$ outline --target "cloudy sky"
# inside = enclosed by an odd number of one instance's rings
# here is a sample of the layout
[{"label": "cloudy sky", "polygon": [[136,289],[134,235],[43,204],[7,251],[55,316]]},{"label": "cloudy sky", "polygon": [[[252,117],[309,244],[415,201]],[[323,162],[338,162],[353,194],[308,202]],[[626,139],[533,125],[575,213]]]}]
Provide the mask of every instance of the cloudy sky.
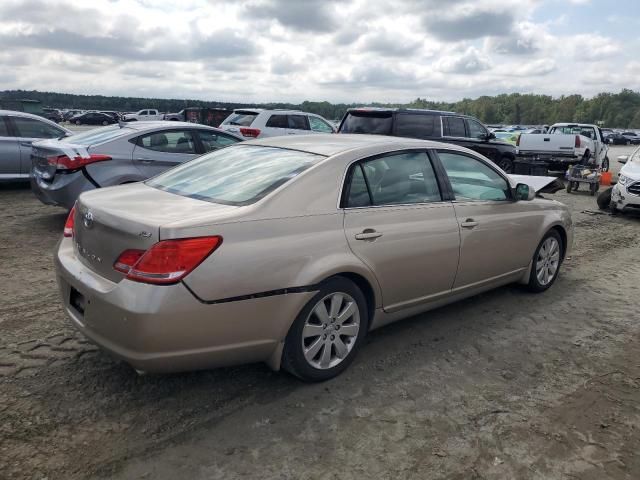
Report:
[{"label": "cloudy sky", "polygon": [[0,90],[16,88],[91,94],[181,98],[247,102],[321,100],[336,102],[404,102],[420,97],[437,100],[449,100],[516,91],[558,95],[576,93],[587,95],[624,88],[640,89],[640,5],[634,0],[180,0],[0,0]]}]

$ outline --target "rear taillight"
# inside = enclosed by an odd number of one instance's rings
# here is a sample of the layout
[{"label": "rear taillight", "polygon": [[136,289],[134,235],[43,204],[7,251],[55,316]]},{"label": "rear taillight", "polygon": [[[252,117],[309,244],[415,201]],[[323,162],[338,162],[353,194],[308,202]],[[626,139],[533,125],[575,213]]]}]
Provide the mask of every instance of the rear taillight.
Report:
[{"label": "rear taillight", "polygon": [[156,243],[148,251],[134,250],[125,250],[114,263],[114,269],[125,274],[127,279],[139,282],[155,284],[170,284],[177,283],[194,269],[222,244],[222,236],[210,236],[184,239],[166,240]]},{"label": "rear taillight", "polygon": [[240,133],[245,137],[256,138],[260,135],[261,131],[260,129],[254,128],[246,128],[242,127],[244,128],[240,128]]},{"label": "rear taillight", "polygon": [[74,233],[74,225],[75,207],[75,203],[74,205],[70,211],[66,220],[64,227],[63,236],[66,237],[72,237]]},{"label": "rear taillight", "polygon": [[131,269],[140,259],[144,255],[145,251],[143,250],[138,250],[130,249],[124,251],[118,258],[114,264],[114,268],[115,270],[125,274],[128,274]]},{"label": "rear taillight", "polygon": [[575,137],[575,148],[580,148],[581,146],[581,142],[580,137],[581,136],[577,135]]},{"label": "rear taillight", "polygon": [[66,155],[49,156],[47,159],[48,164],[56,167],[57,170],[75,170],[86,166],[86,165],[98,162],[112,160],[111,156],[100,154],[90,154],[88,157],[76,156],[72,158]]}]

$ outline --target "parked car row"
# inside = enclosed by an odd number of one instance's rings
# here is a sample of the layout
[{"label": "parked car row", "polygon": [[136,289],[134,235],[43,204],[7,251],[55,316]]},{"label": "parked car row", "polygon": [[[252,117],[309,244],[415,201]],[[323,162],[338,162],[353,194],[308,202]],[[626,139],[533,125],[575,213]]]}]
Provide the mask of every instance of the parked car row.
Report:
[{"label": "parked car row", "polygon": [[291,110],[238,109],[228,116],[220,129],[192,123],[159,120],[124,122],[74,134],[48,120],[14,112],[0,112],[6,138],[20,145],[23,119],[44,124],[29,151],[31,189],[42,202],[71,209],[54,259],[64,308],[76,327],[98,345],[142,371],[179,371],[261,361],[311,382],[338,376],[353,360],[369,330],[508,283],[518,282],[539,293],[551,287],[572,244],[572,223],[566,207],[540,194],[560,190],[556,178],[510,175],[498,166],[515,151],[513,145],[499,141],[477,120],[468,116],[430,110],[352,109],[344,117],[335,136],[333,126],[320,116]]}]

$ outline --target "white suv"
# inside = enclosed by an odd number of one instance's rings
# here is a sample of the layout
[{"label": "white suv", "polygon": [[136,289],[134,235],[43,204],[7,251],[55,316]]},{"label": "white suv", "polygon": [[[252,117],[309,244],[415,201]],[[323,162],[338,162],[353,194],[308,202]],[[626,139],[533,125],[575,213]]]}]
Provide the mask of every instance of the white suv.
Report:
[{"label": "white suv", "polygon": [[321,116],[310,113],[292,110],[241,109],[237,109],[223,121],[219,128],[246,138],[259,138],[289,135],[298,135],[322,133],[335,133],[334,127]]}]

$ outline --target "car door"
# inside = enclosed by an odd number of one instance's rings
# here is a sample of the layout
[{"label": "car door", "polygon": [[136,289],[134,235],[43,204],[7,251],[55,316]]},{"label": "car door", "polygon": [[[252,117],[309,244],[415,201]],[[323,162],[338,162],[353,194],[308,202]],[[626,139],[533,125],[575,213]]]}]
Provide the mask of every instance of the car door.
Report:
[{"label": "car door", "polygon": [[66,135],[66,132],[60,128],[43,121],[32,118],[17,116],[9,116],[10,123],[12,122],[15,133],[18,138],[18,142],[20,150],[20,173],[23,175],[28,175],[31,168],[31,146],[34,141],[45,139],[59,138]]},{"label": "car door", "polygon": [[156,131],[142,135],[136,139],[133,154],[133,161],[137,168],[147,177],[154,176],[168,169],[194,158],[199,154],[197,151],[195,135],[192,129],[174,129]]},{"label": "car door", "polygon": [[495,279],[522,271],[528,266],[538,241],[537,234],[544,219],[544,212],[533,202],[515,202],[512,198],[512,192],[508,181],[494,166],[481,159],[462,152],[438,148],[437,154],[446,174],[455,198],[453,203],[460,228],[460,260],[454,286],[454,290],[477,286]]},{"label": "car door", "polygon": [[4,116],[0,116],[0,180],[14,178],[22,176],[21,165],[21,160],[19,140],[11,133],[8,118]]},{"label": "car door", "polygon": [[351,166],[348,174],[341,205],[344,209],[344,229],[350,248],[374,273],[381,287],[383,307],[387,311],[395,311],[440,298],[451,290],[457,269],[459,254],[459,229],[452,203],[442,196],[431,161],[425,151],[396,152],[363,160]]},{"label": "car door", "polygon": [[300,114],[288,114],[288,120],[289,128],[287,132],[288,135],[302,135],[311,133],[308,118],[306,115]]}]

